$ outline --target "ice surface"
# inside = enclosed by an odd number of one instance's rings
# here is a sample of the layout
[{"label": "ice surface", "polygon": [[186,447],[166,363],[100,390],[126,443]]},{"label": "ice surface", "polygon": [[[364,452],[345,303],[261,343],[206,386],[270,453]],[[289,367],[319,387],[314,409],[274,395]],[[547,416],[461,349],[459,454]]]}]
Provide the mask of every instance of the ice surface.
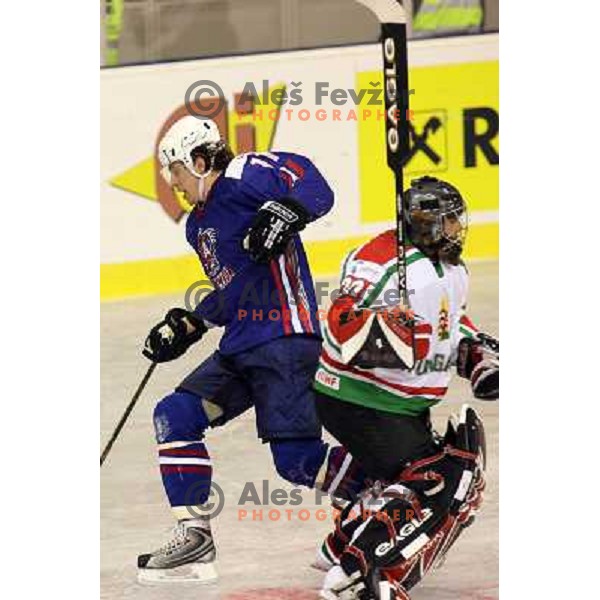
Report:
[{"label": "ice surface", "polygon": [[[214,463],[214,479],[225,491],[225,507],[213,523],[218,552],[219,583],[202,586],[191,584],[137,584],[135,567],[137,554],[155,549],[167,539],[173,520],[165,498],[157,467],[151,417],[154,404],[167,393],[197,364],[213,351],[219,333],[211,332],[181,360],[158,367],[101,472],[101,573],[102,599],[179,600],[250,600],[256,598],[271,600],[306,600],[316,598],[323,574],[310,568],[315,549],[329,529],[331,521],[317,521],[316,511],[327,507],[326,503],[318,505],[313,492],[304,491],[302,507],[263,507],[263,521],[240,520],[239,508],[247,508],[250,515],[254,506],[241,507],[237,504],[246,481],[253,482],[261,494],[263,480],[268,480],[270,488],[293,489],[279,477],[272,468],[269,448],[256,440],[252,410],[222,429],[209,432],[207,440]],[[471,402],[483,417],[486,428],[488,449],[488,482],[483,510],[474,525],[465,532],[450,552],[443,568],[429,575],[412,594],[413,600],[490,600],[498,597],[498,403],[472,401],[466,383],[455,378],[446,401],[434,410],[434,424],[443,431],[446,418],[465,401]],[[103,445],[146,370],[148,362],[140,355],[140,348],[148,329],[172,306],[181,305],[183,294],[102,304],[101,312],[102,341],[101,440]],[[471,282],[470,315],[482,328],[496,334],[498,330],[497,292],[498,288],[498,266],[492,263],[470,264]],[[269,509],[280,509],[282,517],[278,521],[269,520]],[[304,522],[299,519],[299,509],[309,510],[310,518]],[[285,509],[295,509],[289,522]]]}]

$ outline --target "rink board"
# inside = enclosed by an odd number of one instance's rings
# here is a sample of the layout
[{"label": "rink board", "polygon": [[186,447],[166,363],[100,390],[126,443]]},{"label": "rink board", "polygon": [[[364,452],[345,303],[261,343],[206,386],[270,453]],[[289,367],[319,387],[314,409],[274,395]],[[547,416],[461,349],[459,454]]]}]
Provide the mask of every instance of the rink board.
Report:
[{"label": "rink board", "polygon": [[[222,89],[228,118],[222,132],[236,151],[249,149],[259,151],[283,149],[309,155],[333,186],[336,201],[333,211],[303,232],[315,277],[334,276],[345,253],[372,235],[393,225],[393,189],[391,175],[384,163],[383,124],[374,93],[381,88],[379,45],[372,44],[348,47],[231,57],[103,70],[101,74],[101,299],[112,299],[179,291],[204,276],[186,243],[183,228],[186,207],[158,180],[154,151],[158,136],[173,116],[184,110],[184,93],[198,80],[215,81]],[[429,150],[416,152],[407,169],[407,179],[429,173],[456,183],[467,198],[471,219],[466,256],[471,259],[493,259],[498,257],[498,134],[493,135],[498,119],[498,41],[496,35],[413,42],[409,45],[412,125]],[[260,97],[251,109],[235,104],[235,99],[251,83]],[[298,91],[302,103],[277,107],[274,93]],[[474,141],[489,132],[485,153]],[[361,90],[366,90],[359,102],[354,101]]]}]

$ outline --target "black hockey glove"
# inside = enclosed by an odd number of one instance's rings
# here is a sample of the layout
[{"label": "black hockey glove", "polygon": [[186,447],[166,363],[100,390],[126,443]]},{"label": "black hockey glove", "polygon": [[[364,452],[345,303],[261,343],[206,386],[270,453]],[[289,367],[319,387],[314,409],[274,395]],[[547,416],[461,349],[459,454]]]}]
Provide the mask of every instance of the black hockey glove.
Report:
[{"label": "black hockey glove", "polygon": [[484,358],[474,369],[470,379],[473,395],[480,400],[497,400],[499,397],[499,361],[495,358]]},{"label": "black hockey glove", "polygon": [[253,260],[258,263],[267,263],[284,252],[291,237],[305,228],[310,216],[305,208],[297,201],[291,198],[282,198],[276,201],[271,200],[261,206],[253,223],[243,241],[243,248],[250,253]]},{"label": "black hockey glove", "polygon": [[456,366],[458,375],[463,378],[470,379],[472,373],[475,367],[483,358],[483,352],[481,343],[475,339],[466,337],[459,342]]},{"label": "black hockey glove", "polygon": [[171,361],[183,355],[191,345],[200,340],[208,329],[202,320],[193,313],[181,308],[173,308],[167,314],[165,319],[152,328],[146,339],[142,354],[152,361],[159,363]]},{"label": "black hockey glove", "polygon": [[499,396],[499,341],[487,334],[479,333],[476,339],[465,338],[459,342],[457,361],[457,374],[466,379],[470,380],[473,394],[477,398],[483,400],[497,400]]}]

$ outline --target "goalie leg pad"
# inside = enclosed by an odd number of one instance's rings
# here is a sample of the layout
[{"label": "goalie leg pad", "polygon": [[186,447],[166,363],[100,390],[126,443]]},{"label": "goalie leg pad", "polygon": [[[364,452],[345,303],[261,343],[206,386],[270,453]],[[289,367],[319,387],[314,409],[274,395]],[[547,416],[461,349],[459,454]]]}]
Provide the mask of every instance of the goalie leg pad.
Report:
[{"label": "goalie leg pad", "polygon": [[340,564],[348,575],[359,570],[365,578],[380,570],[384,578],[391,578],[407,590],[414,586],[435,563],[442,559],[463,529],[471,523],[481,503],[484,484],[483,471],[485,459],[485,438],[483,426],[474,410],[464,406],[456,427],[450,425],[445,440],[447,445],[435,455],[416,461],[400,474],[399,482],[387,487],[380,495],[383,501],[375,514],[364,515],[361,524],[356,527],[340,559]]},{"label": "goalie leg pad", "polygon": [[428,570],[441,562],[462,531],[472,523],[482,502],[485,485],[484,471],[485,465],[485,434],[483,424],[474,410],[464,405],[456,427],[450,422],[445,438],[446,446],[440,455],[415,463],[401,474],[401,478],[407,478],[413,482],[412,486],[420,486],[428,482],[430,473],[437,473],[443,477],[444,487],[436,493],[427,497],[426,491],[421,494],[425,511],[434,510],[433,518],[423,526],[421,535],[414,540],[406,539],[403,548],[400,543],[389,554],[383,572],[406,589],[410,589],[419,582]]},{"label": "goalie leg pad", "polygon": [[381,492],[363,500],[361,506],[361,514],[357,520],[360,524],[356,527],[350,541],[340,559],[340,563],[348,574],[358,569],[366,576],[371,567],[386,564],[388,554],[395,549],[402,553],[404,548],[411,546],[412,542],[426,530],[425,524],[433,520],[435,514],[431,508],[423,508],[416,494],[402,484],[393,484]]}]

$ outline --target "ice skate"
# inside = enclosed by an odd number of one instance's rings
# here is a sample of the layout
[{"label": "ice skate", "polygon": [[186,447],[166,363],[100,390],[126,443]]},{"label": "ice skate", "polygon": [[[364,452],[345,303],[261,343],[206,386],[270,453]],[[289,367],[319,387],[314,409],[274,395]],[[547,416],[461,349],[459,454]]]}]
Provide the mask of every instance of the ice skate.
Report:
[{"label": "ice skate", "polygon": [[171,581],[209,583],[218,579],[215,567],[216,550],[214,545],[210,528],[207,523],[194,520],[185,520],[179,522],[174,530],[172,539],[154,552],[138,556],[138,581],[143,582],[156,582]]},{"label": "ice skate", "polygon": [[339,564],[339,560],[329,545],[328,542],[330,536],[327,537],[318,548],[314,559],[310,566],[315,569],[320,571],[327,572],[335,565]]},{"label": "ice skate", "polygon": [[[336,543],[335,533],[329,533],[317,549],[314,558],[310,565],[313,568],[320,571],[327,572],[334,566],[339,564],[339,556],[343,548],[339,547],[339,542]],[[351,502],[340,498],[331,497],[331,507],[334,512],[334,522],[336,522],[344,510]]]},{"label": "ice skate", "polygon": [[366,587],[362,576],[358,571],[351,576],[346,575],[341,566],[336,565],[329,570],[325,578],[322,589],[320,591],[319,598],[323,600],[359,600],[363,598],[368,598]]}]

